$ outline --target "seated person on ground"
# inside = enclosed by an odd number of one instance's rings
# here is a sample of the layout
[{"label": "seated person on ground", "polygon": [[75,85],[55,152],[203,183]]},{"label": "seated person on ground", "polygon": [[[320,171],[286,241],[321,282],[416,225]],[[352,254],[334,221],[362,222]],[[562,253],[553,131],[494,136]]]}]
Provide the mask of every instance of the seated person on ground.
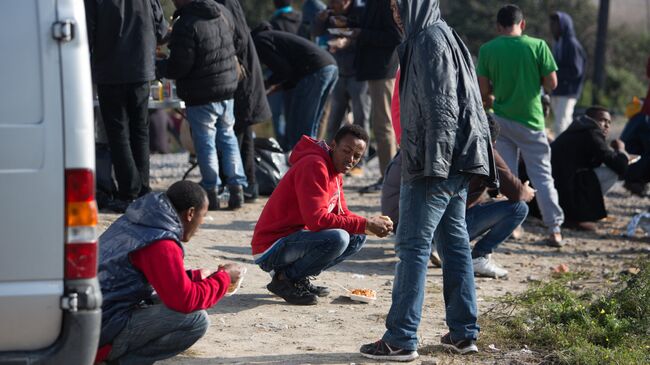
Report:
[{"label": "seated person on ground", "polygon": [[[497,151],[493,148],[500,186],[500,191],[508,200],[498,199],[494,200],[487,197],[487,190],[484,177],[476,176],[470,180],[468,192],[466,218],[467,230],[471,241],[483,236],[474,246],[472,253],[474,272],[476,276],[499,277],[506,277],[509,272],[497,265],[491,257],[492,252],[511,235],[514,230],[525,220],[529,209],[526,203],[533,199],[535,192],[527,183],[523,183],[515,176],[511,172]],[[399,152],[387,168],[381,199],[382,213],[390,217],[393,221],[395,230],[399,219],[400,176],[402,161]],[[493,118],[488,117],[493,142],[498,134],[498,125]],[[434,246],[431,259],[434,266],[440,266],[441,263]]]},{"label": "seated person on ground", "polygon": [[262,212],[255,229],[252,241],[252,251],[255,261],[263,271],[270,272],[273,278],[267,286],[268,290],[292,304],[312,305],[317,303],[317,296],[326,296],[329,292],[328,288],[311,285],[309,278],[343,261],[360,250],[366,239],[365,233],[371,233],[381,237],[388,235],[392,229],[392,222],[384,217],[365,218],[352,213],[348,210],[343,191],[342,175],[350,171],[364,155],[369,136],[362,127],[355,125],[346,125],[338,131],[330,145],[303,135],[290,156],[291,167],[273,192]]},{"label": "seated person on ground", "polygon": [[198,184],[188,181],[175,182],[165,193],[150,193],[133,202],[122,216],[111,225],[99,238],[100,253],[98,275],[103,296],[101,333],[97,361],[105,360],[110,364],[151,364],[156,361],[172,357],[190,347],[207,332],[209,319],[205,309],[212,307],[224,296],[231,282],[236,282],[241,274],[241,266],[234,264],[227,264],[214,271],[208,269],[186,270],[183,263],[184,249],[181,242],[188,242],[201,224],[208,209],[208,200],[205,192]]},{"label": "seated person on ground", "polygon": [[551,143],[552,155],[551,161],[553,177],[559,196],[559,201],[566,217],[565,226],[586,230],[595,230],[596,226],[594,222],[607,216],[604,203],[604,196],[625,173],[628,165],[628,157],[625,151],[625,144],[619,140],[613,140],[610,147],[606,141],[612,117],[606,108],[595,106],[587,109],[586,114],[573,122],[566,131],[561,134]]}]

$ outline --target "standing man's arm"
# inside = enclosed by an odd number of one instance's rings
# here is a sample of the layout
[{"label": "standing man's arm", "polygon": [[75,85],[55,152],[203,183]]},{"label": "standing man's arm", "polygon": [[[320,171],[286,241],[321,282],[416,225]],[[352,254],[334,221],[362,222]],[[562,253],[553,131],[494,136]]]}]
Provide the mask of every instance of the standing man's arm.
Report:
[{"label": "standing man's arm", "polygon": [[489,110],[492,106],[494,99],[491,88],[490,81],[487,77],[483,76],[478,76],[479,86],[482,98],[484,108]]},{"label": "standing man's arm", "polygon": [[195,57],[195,47],[193,34],[192,30],[183,28],[182,25],[177,23],[172,31],[171,40],[169,46],[170,50],[170,54],[168,59],[156,62],[157,75],[174,80],[180,79],[187,75],[191,70],[193,66]]},{"label": "standing man's arm", "polygon": [[557,75],[556,71],[554,71],[542,78],[542,85],[544,89],[546,94],[551,94],[552,91],[557,87],[558,83]]},{"label": "standing man's arm", "polygon": [[157,43],[161,44],[165,43],[167,36],[169,26],[165,18],[163,10],[159,0],[151,0],[152,11],[153,15],[154,23],[154,29],[156,37]]}]

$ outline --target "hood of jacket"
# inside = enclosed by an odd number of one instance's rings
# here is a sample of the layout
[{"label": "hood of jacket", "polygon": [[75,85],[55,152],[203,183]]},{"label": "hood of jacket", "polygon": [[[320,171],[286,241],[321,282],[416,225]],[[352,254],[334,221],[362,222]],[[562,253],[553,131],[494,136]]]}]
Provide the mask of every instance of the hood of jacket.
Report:
[{"label": "hood of jacket", "polygon": [[561,33],[561,37],[575,37],[575,33],[573,21],[570,15],[564,12],[559,11],[559,12],[554,13],[558,16]]},{"label": "hood of jacket", "polygon": [[441,16],[439,8],[439,0],[412,0],[408,1],[404,0],[397,0],[400,14],[404,28],[405,34],[407,38],[412,36],[441,20]]},{"label": "hood of jacket", "polygon": [[289,161],[290,165],[294,165],[306,156],[316,155],[324,159],[327,163],[328,170],[331,176],[338,174],[335,168],[332,158],[330,154],[331,148],[323,141],[316,140],[307,136],[303,136],[299,142],[295,146],[290,156]]},{"label": "hood of jacket", "polygon": [[275,19],[280,19],[285,22],[296,24],[296,26],[299,26],[302,22],[302,13],[297,11],[292,11],[290,12],[282,13],[278,14],[273,17]]},{"label": "hood of jacket", "polygon": [[588,130],[597,130],[602,132],[601,128],[598,122],[586,115],[585,115],[575,120],[567,129],[565,133],[571,133],[583,131]]},{"label": "hood of jacket", "polygon": [[134,201],[127,209],[125,213],[126,219],[130,222],[137,225],[171,232],[177,237],[180,242],[183,233],[183,229],[178,214],[165,193],[150,193]]},{"label": "hood of jacket", "polygon": [[217,18],[221,16],[221,10],[217,2],[213,0],[195,0],[181,8],[177,10],[174,14],[174,18],[175,18],[181,15],[192,15],[204,19],[213,19]]}]

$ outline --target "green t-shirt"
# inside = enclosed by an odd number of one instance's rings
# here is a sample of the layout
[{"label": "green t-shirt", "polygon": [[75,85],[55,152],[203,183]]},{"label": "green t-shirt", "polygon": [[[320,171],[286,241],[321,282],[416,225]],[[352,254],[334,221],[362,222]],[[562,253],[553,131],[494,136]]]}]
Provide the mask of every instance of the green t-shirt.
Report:
[{"label": "green t-shirt", "polygon": [[495,99],[493,107],[495,115],[518,122],[534,130],[544,130],[544,118],[541,100],[541,78],[558,69],[548,45],[543,40],[523,35],[521,36],[500,36],[485,44],[480,48],[479,55],[477,74],[487,78],[492,82]]}]

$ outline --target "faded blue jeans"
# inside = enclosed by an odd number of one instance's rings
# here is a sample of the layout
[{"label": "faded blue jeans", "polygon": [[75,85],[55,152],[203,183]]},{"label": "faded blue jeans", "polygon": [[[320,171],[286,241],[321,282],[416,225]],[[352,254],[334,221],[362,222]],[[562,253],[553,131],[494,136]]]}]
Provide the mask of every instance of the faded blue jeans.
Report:
[{"label": "faded blue jeans", "polygon": [[386,343],[404,349],[417,350],[417,332],[421,319],[422,308],[426,287],[427,267],[434,237],[443,261],[443,293],[446,311],[446,320],[453,341],[468,339],[477,339],[479,330],[477,320],[478,316],[471,253],[465,219],[467,192],[469,175],[452,175],[447,179],[425,177],[402,182],[400,201],[400,222],[397,231],[396,253],[399,259],[396,268],[392,297],[392,304],[386,322],[387,330],[382,338]]},{"label": "faded blue jeans", "polygon": [[292,150],[304,134],[313,138],[317,138],[321,119],[326,102],[338,78],[338,68],[334,65],[328,65],[304,77],[297,83],[296,87],[289,92],[285,93],[286,137],[286,146],[287,150]]},{"label": "faded blue jeans", "polygon": [[301,230],[281,239],[267,252],[255,261],[261,269],[267,272],[273,271],[282,272],[291,280],[298,280],[310,276],[317,276],[323,271],[343,261],[360,250],[366,240],[366,235],[350,234],[346,231],[341,229],[328,229],[316,232]]},{"label": "faded blue jeans", "polygon": [[115,338],[112,343],[112,348],[107,360],[109,364],[132,365],[148,365],[160,360],[166,359],[174,356],[189,348],[205,334],[210,324],[209,318],[205,310],[201,310],[186,314],[174,311],[168,308],[163,304],[157,304],[133,310],[125,327]]},{"label": "faded blue jeans", "polygon": [[207,190],[213,190],[221,185],[219,174],[219,160],[217,156],[217,148],[222,159],[224,173],[227,178],[226,184],[247,186],[247,179],[245,175],[237,138],[234,132],[234,104],[233,99],[196,106],[188,106],[186,110],[188,121],[191,127],[192,137],[202,178],[200,185]]},{"label": "faded blue jeans", "polygon": [[526,218],[529,210],[527,204],[523,201],[498,201],[476,205],[468,209],[466,213],[466,222],[469,235],[471,241],[484,234],[485,234],[475,245],[472,252],[472,258],[482,257],[492,253],[494,249],[509,237],[518,225],[519,226]]}]

